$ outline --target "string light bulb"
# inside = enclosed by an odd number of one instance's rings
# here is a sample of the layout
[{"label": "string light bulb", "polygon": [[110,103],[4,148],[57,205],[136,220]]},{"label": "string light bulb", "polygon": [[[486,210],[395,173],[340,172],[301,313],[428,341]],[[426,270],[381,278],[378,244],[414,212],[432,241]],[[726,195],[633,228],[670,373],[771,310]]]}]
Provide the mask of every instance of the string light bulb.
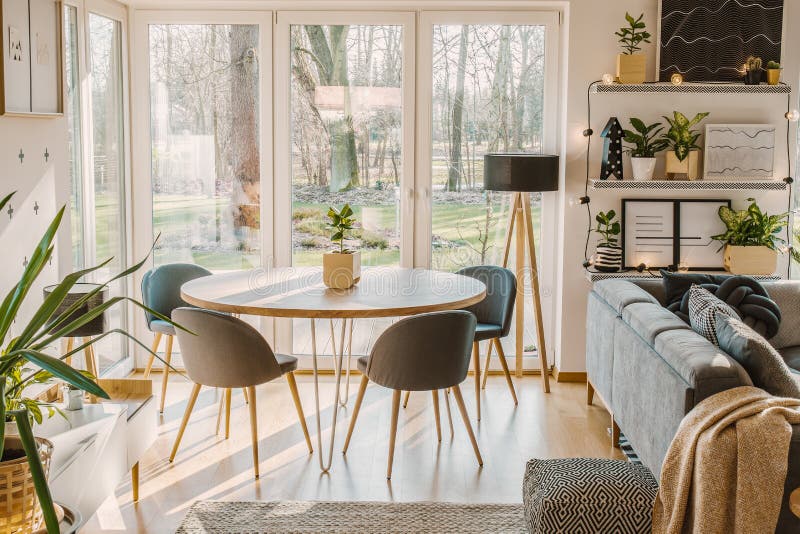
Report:
[{"label": "string light bulb", "polygon": [[576,207],[588,204],[590,203],[590,198],[587,196],[582,196],[580,197],[570,197],[568,202],[570,207]]},{"label": "string light bulb", "polygon": [[602,75],[602,83],[605,85],[611,85],[615,83],[615,76],[609,73],[607,73]]},{"label": "string light bulb", "polygon": [[679,86],[683,84],[684,80],[683,76],[679,73],[673,73],[671,77],[671,81],[672,85],[677,86]]},{"label": "string light bulb", "polygon": [[789,111],[785,114],[785,118],[789,121],[792,122],[796,122],[800,121],[800,112],[796,109]]}]

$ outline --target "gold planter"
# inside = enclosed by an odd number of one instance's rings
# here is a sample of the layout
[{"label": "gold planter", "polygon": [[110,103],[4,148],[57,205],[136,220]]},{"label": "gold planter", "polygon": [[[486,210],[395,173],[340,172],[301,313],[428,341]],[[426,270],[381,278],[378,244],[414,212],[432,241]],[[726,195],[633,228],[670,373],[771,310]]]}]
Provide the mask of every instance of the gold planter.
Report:
[{"label": "gold planter", "polygon": [[360,252],[346,253],[332,252],[323,255],[323,281],[326,286],[333,289],[348,289],[357,283],[360,279],[361,271]]},{"label": "gold planter", "polygon": [[[0,532],[30,533],[43,526],[43,515],[35,489],[27,458],[24,454],[20,457],[12,460],[0,462]],[[53,446],[48,440],[37,437],[36,440],[45,475],[48,475]],[[22,450],[23,446],[19,436],[13,435],[5,435],[5,450]]]},{"label": "gold planter", "polygon": [[681,179],[696,180],[700,178],[700,151],[694,150],[690,152],[686,159],[680,161],[674,151],[671,150],[666,153],[666,174],[671,179]]},{"label": "gold planter", "polygon": [[619,54],[617,57],[617,77],[620,83],[625,84],[641,84],[645,82],[646,77],[647,59],[644,54]]},{"label": "gold planter", "polygon": [[770,275],[774,274],[777,268],[777,251],[771,249],[765,246],[738,246],[726,245],[724,252],[724,265],[726,270],[732,274],[743,275]]},{"label": "gold planter", "polygon": [[778,85],[780,82],[781,73],[781,69],[767,69],[767,83],[770,85]]}]

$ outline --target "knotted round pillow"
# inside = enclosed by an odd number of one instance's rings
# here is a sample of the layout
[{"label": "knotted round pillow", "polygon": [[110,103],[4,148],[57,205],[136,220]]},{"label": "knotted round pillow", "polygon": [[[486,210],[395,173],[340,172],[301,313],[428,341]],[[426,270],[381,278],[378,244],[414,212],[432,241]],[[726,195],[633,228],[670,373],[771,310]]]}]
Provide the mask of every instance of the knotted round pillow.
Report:
[{"label": "knotted round pillow", "polygon": [[[777,334],[781,321],[781,312],[776,303],[770,298],[762,285],[753,278],[745,276],[733,276],[718,284],[698,284],[703,288],[708,290],[718,298],[736,310],[745,324],[767,339],[773,338]],[[688,301],[689,293],[687,292],[681,301],[669,305],[668,309],[680,317],[685,322],[689,323],[689,310]]]}]

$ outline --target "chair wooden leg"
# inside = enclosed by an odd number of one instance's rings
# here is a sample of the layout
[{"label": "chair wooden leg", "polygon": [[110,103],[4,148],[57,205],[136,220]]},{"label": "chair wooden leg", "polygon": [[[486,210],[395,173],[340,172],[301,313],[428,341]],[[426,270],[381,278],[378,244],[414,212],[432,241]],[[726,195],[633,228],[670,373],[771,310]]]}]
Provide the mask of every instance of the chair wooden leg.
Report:
[{"label": "chair wooden leg", "polygon": [[450,396],[450,388],[444,390],[445,408],[446,406],[451,439],[454,435],[454,429],[451,411],[450,402],[449,400]]},{"label": "chair wooden leg", "polygon": [[259,479],[259,466],[258,443],[257,416],[257,408],[255,387],[251,386],[247,388],[248,392],[248,396],[250,400],[249,405],[249,410],[251,430],[252,451],[253,455],[254,469],[255,478]]},{"label": "chair wooden leg", "polygon": [[219,435],[220,425],[222,419],[223,409],[225,402],[225,396],[221,394],[219,402],[218,415],[216,422],[215,435]]},{"label": "chair wooden leg", "polygon": [[166,344],[165,363],[162,382],[160,408],[160,413],[163,413],[165,404],[168,380],[170,372],[170,367],[174,337],[168,334]]},{"label": "chair wooden leg", "polygon": [[396,439],[397,425],[399,412],[401,392],[398,390],[393,391],[392,408],[392,413],[390,435],[387,472],[387,480],[391,479],[393,463],[393,459]]},{"label": "chair wooden leg", "polygon": [[293,372],[290,372],[285,375],[288,383],[298,416],[301,427],[308,447],[309,453],[313,453],[313,449],[302,406],[295,378]]},{"label": "chair wooden leg", "polygon": [[616,448],[620,447],[619,443],[620,437],[620,429],[615,420],[612,413],[611,418],[611,434],[612,446]]},{"label": "chair wooden leg", "polygon": [[512,377],[511,377],[505,356],[500,339],[495,338],[493,342],[497,348],[498,356],[505,375],[505,377],[515,405],[518,405],[518,401],[513,383]]},{"label": "chair wooden leg", "polygon": [[468,415],[459,386],[455,385],[452,389],[460,412],[468,433],[474,452],[480,466],[483,466],[483,462],[473,430]]},{"label": "chair wooden leg", "polygon": [[480,364],[479,343],[474,341],[473,346],[473,356],[475,380],[475,390],[476,402],[477,420],[480,421],[481,419],[480,378]]},{"label": "chair wooden leg", "polygon": [[247,388],[242,388],[242,391],[245,403],[248,404],[249,404],[249,396],[247,390]]},{"label": "chair wooden leg", "polygon": [[172,449],[169,459],[170,462],[173,462],[188,422],[194,406],[201,388],[201,384],[195,384],[188,400],[187,406]]},{"label": "chair wooden leg", "polygon": [[[155,358],[155,356],[151,354],[149,358],[148,362],[144,371],[144,377],[146,380],[150,376]],[[162,337],[162,333],[157,332],[155,335],[153,344],[151,350],[154,353],[158,352],[157,351]]]},{"label": "chair wooden leg", "polygon": [[132,499],[135,504],[139,501],[139,462],[136,462],[133,466],[131,472],[132,495]]},{"label": "chair wooden leg", "polygon": [[230,425],[231,403],[232,390],[226,387],[225,392],[226,415],[225,432],[225,439],[228,439],[230,434]]},{"label": "chair wooden leg", "polygon": [[343,449],[343,454],[347,452],[352,434],[354,429],[363,399],[366,390],[369,382],[367,375],[362,375],[360,384],[351,419]]},{"label": "chair wooden leg", "polygon": [[[68,354],[73,351],[74,345],[74,338],[69,337],[71,338],[67,338],[67,342],[66,353]],[[71,366],[72,364],[72,356],[68,356],[64,359],[66,363]]]},{"label": "chair wooden leg", "polygon": [[439,398],[437,390],[432,390],[433,404],[437,436],[438,441],[441,442],[442,440],[441,428],[440,417]]},{"label": "chair wooden leg", "polygon": [[409,401],[411,391],[406,391],[404,398],[403,405],[403,409],[407,408],[407,405]]},{"label": "chair wooden leg", "polygon": [[595,391],[594,387],[589,380],[588,382],[587,380],[587,405],[592,405],[593,403],[593,399]]},{"label": "chair wooden leg", "polygon": [[487,352],[483,374],[482,380],[481,389],[485,390],[489,373],[489,370],[492,352],[493,347],[493,343],[490,342]]}]

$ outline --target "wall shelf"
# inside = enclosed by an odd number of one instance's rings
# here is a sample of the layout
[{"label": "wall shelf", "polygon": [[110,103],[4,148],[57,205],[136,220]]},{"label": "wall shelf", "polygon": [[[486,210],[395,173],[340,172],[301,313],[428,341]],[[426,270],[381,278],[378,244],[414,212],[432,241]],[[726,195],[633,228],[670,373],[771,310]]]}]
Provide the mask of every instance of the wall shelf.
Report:
[{"label": "wall shelf", "polygon": [[746,85],[739,83],[694,83],[686,82],[677,86],[667,82],[657,82],[642,84],[622,84],[616,83],[608,85],[600,83],[593,85],[592,92],[598,94],[615,94],[648,93],[662,94],[666,93],[681,94],[738,94],[785,95],[791,93],[791,86],[783,84],[773,86],[765,84],[757,85]]},{"label": "wall shelf", "polygon": [[751,191],[784,191],[788,184],[782,180],[740,180],[736,181],[702,180],[689,181],[685,180],[644,180],[640,181],[630,180],[604,180],[594,179],[589,181],[593,190],[659,191],[671,190],[676,191],[719,191],[728,190]]},{"label": "wall shelf", "polygon": [[[586,271],[586,279],[593,282],[610,279],[626,279],[630,280],[645,279],[661,280],[662,278],[657,269],[651,272],[646,271],[641,273],[634,271],[627,271],[612,273],[606,273]],[[779,275],[750,275],[755,279],[759,281],[778,281],[783,278]],[[726,275],[730,273],[723,271],[702,271],[708,274],[721,275]],[[691,274],[696,274],[701,273],[698,271],[692,271]]]}]

